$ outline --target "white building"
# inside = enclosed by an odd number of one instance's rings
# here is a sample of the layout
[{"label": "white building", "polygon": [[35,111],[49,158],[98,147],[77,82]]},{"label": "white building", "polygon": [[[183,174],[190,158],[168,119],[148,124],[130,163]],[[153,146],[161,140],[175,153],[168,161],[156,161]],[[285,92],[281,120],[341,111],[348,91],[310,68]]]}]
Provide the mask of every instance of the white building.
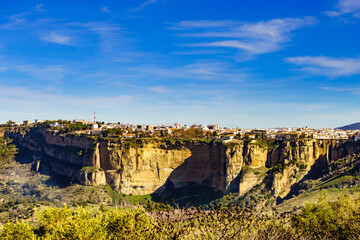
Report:
[{"label": "white building", "polygon": [[57,122],[52,122],[54,123],[50,123],[50,127],[58,127],[61,125]]}]

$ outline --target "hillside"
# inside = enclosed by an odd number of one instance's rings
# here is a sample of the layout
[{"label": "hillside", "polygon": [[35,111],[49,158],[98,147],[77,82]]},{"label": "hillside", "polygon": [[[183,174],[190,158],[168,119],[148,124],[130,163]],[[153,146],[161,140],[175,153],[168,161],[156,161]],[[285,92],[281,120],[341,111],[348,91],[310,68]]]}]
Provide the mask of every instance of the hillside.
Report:
[{"label": "hillside", "polygon": [[344,126],[338,128],[336,129],[347,130],[360,130],[360,122],[356,122],[358,123],[355,123]]},{"label": "hillside", "polygon": [[[173,210],[171,207],[151,201],[153,195],[140,196],[126,195],[111,189],[109,185],[85,186],[59,181],[64,177],[48,173],[36,171],[36,162],[26,161],[30,155],[22,149],[15,149],[11,141],[7,140],[0,143],[7,152],[18,154],[10,159],[8,154],[6,160],[0,163],[0,238],[5,239],[41,239],[45,238],[52,239],[113,239],[122,238],[126,234],[129,239],[207,239],[315,239],[319,237],[333,236],[325,239],[339,239],[345,231],[356,239],[360,232],[356,220],[359,212],[360,172],[360,155],[347,154],[345,157],[327,161],[320,171],[315,163],[308,172],[300,153],[300,158],[276,164],[271,167],[251,167],[249,164],[242,168],[239,177],[239,192],[223,195],[220,191],[205,185],[192,184],[177,188],[163,194],[172,196],[175,201],[184,205],[190,201],[196,201],[204,206],[197,208],[181,208]],[[293,142],[290,148],[285,148],[287,152],[300,147],[303,142],[297,143]],[[348,151],[355,146],[340,149]],[[321,218],[330,214],[333,218]],[[241,208],[246,205],[256,208]],[[272,210],[275,205],[279,212]],[[132,207],[141,204],[145,207]],[[13,159],[22,160],[16,163]],[[208,204],[214,198],[218,199]],[[264,206],[264,211],[258,210]],[[26,220],[21,223],[16,220]],[[320,220],[322,225],[316,225]],[[266,146],[254,145],[261,148]],[[255,148],[256,152],[263,151]],[[343,193],[347,196],[338,196]],[[290,192],[286,194],[288,187]]]},{"label": "hillside", "polygon": [[22,149],[18,149],[9,139],[3,138],[0,130],[0,226],[5,222],[26,219],[32,219],[40,212],[50,207],[61,207],[65,204],[72,207],[81,206],[91,209],[99,209],[102,204],[110,208],[114,208],[117,206],[126,206],[140,204],[145,204],[147,199],[151,200],[151,196],[133,196],[122,194],[112,190],[108,185],[92,186],[84,186],[77,184],[70,184],[64,180],[61,175],[54,174],[44,169],[41,173],[36,171],[36,163],[29,159],[29,153]]},{"label": "hillside", "polygon": [[[293,185],[301,181],[310,174],[318,174],[331,161],[335,161],[350,154],[360,153],[360,141],[336,140],[320,140],[305,138],[288,141],[234,140],[228,143],[214,140],[200,139],[139,138],[133,139],[116,138],[71,134],[65,134],[40,128],[16,128],[5,131],[5,137],[11,138],[23,154],[18,155],[18,162],[32,163],[33,171],[61,177],[66,185],[77,183],[87,186],[96,186],[109,185],[113,190],[125,194],[140,195],[157,194],[163,196],[163,200],[174,198],[177,193],[184,195],[182,188],[188,188],[194,185],[194,192],[200,186],[213,191],[214,196],[218,196],[217,192],[223,194],[238,193],[246,199],[250,195],[265,195],[256,190],[267,189],[267,197],[261,200],[267,202],[277,199],[277,201],[287,197]],[[267,187],[256,187],[259,185]]]},{"label": "hillside", "polygon": [[320,192],[326,192],[330,200],[335,200],[339,194],[343,194],[357,198],[360,196],[360,155],[355,156],[349,156],[330,163],[320,177],[311,179],[304,180],[298,183],[293,189],[288,198],[278,205],[278,208],[284,211],[290,211],[294,207],[299,207],[308,202],[315,202]]},{"label": "hillside", "polygon": [[319,140],[308,138],[286,141],[234,140],[228,143],[214,140],[196,139],[139,138],[135,139],[114,138],[69,134],[62,134],[38,128],[29,129],[14,129],[6,132],[5,136],[11,138],[21,150],[28,153],[26,162],[33,162],[35,172],[47,172],[59,175],[69,183],[77,183],[87,186],[95,186],[107,184],[113,189],[125,194],[142,195],[157,193],[167,193],[194,183],[212,188],[224,194],[240,192],[239,187],[245,187],[251,190],[257,183],[250,175],[243,177],[244,173],[251,169],[264,168],[269,170],[268,176],[258,181],[271,186],[271,194],[275,197],[283,198],[289,193],[291,186],[301,180],[312,169],[320,169],[330,161],[339,159],[348,155],[360,152],[360,142],[354,142],[346,140]]},{"label": "hillside", "polygon": [[[324,189],[334,192],[357,192],[358,176],[360,169],[350,171],[349,166],[358,166],[358,159],[356,154],[360,154],[360,141],[319,140],[306,138],[289,141],[263,141],[257,140],[247,141],[235,140],[227,143],[197,139],[172,139],[140,138],[136,139],[106,138],[68,134],[64,135],[38,128],[22,129],[5,130],[5,137],[12,138],[18,149],[12,160],[2,164],[0,170],[0,204],[2,220],[13,219],[21,214],[22,218],[28,218],[45,206],[79,205],[97,208],[102,204],[107,207],[112,207],[142,203],[146,203],[146,199],[161,202],[172,201],[176,204],[185,205],[190,202],[195,205],[210,206],[216,203],[230,203],[234,205],[272,208],[277,205],[286,211],[288,206],[298,206],[309,200],[314,201],[319,191]],[[4,142],[4,149],[13,149],[14,145],[9,139]]]}]

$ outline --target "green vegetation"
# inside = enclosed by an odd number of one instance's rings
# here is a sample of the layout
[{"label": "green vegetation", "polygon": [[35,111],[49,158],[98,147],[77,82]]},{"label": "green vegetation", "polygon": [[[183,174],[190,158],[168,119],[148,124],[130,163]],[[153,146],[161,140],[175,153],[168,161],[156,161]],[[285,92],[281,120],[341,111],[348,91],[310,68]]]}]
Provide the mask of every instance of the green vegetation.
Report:
[{"label": "green vegetation", "polygon": [[241,171],[241,175],[243,175],[249,172],[252,172],[257,175],[265,176],[268,171],[268,168],[264,167],[258,167],[256,168],[248,166],[244,166]]},{"label": "green vegetation", "polygon": [[54,121],[50,121],[48,120],[37,124],[37,127],[50,128],[50,124],[56,122],[61,126],[53,128],[60,131],[58,132],[62,134],[74,132],[76,131],[87,130],[91,129],[91,125],[84,124],[80,122],[75,122],[63,120],[58,119],[60,120]]},{"label": "green vegetation", "polygon": [[152,200],[152,196],[150,195],[127,195],[114,190],[108,185],[106,185],[105,188],[107,193],[111,198],[111,204],[114,205],[118,205],[122,206],[127,205],[143,205],[147,204],[149,200]]},{"label": "green vegetation", "polygon": [[101,132],[101,135],[104,137],[115,136],[119,136],[123,135],[124,131],[123,129],[117,128],[110,128],[112,129],[108,129]]},{"label": "green vegetation", "polygon": [[[297,184],[293,185],[293,190],[299,191],[289,194],[292,198],[280,205],[282,211],[288,211],[290,206],[299,206],[306,201],[310,202],[298,212],[280,214],[269,209],[280,202],[274,196],[274,177],[279,173],[289,172],[290,179],[300,180],[308,166],[305,162],[293,158],[269,169],[244,167],[241,174],[251,171],[258,177],[262,177],[261,183],[254,186],[250,192],[241,197],[234,193],[224,196],[222,192],[212,188],[197,185],[174,189],[165,193],[161,197],[154,195],[137,196],[127,195],[113,189],[109,186],[86,186],[75,185],[58,187],[53,178],[31,171],[31,164],[20,164],[11,160],[17,151],[9,139],[0,138],[0,159],[8,159],[0,164],[0,223],[11,222],[5,225],[0,232],[0,239],[156,239],[279,239],[322,239],[327,238],[342,239],[341,231],[355,239],[359,237],[360,218],[356,217],[360,212],[360,200],[342,196],[335,202],[332,202],[339,193],[348,194],[355,197],[360,190],[360,157],[350,157],[331,162],[327,169],[321,169],[319,179],[304,178]],[[210,137],[177,139],[167,136],[160,139],[156,138],[128,139],[96,136],[96,139],[114,141],[125,147],[136,147],[136,158],[140,155],[142,145],[148,141],[158,141],[158,146],[168,149],[187,146],[186,141],[201,142],[213,141]],[[250,143],[273,149],[278,148],[282,144],[258,140]],[[82,167],[81,172],[91,173],[104,170],[92,166]],[[82,156],[88,155],[87,149],[71,148],[72,153]],[[330,195],[328,199],[323,196],[318,200],[314,197],[324,190]],[[266,212],[260,212],[249,207],[266,207]],[[225,145],[238,145],[244,143],[236,140]],[[189,202],[198,207],[184,208]],[[155,201],[167,201],[174,201],[172,205]],[[25,220],[31,223],[27,224],[17,220]],[[344,212],[344,216],[339,216],[339,212]],[[64,205],[68,206],[60,209]]]},{"label": "green vegetation", "polygon": [[8,161],[13,158],[16,153],[17,153],[17,149],[16,147],[9,138],[4,139],[3,137],[0,137],[0,164]]},{"label": "green vegetation", "polygon": [[360,182],[360,176],[345,175],[341,174],[331,178],[321,183],[315,187],[314,186],[314,190],[318,189],[331,188],[337,188],[348,187],[352,185],[358,185]]},{"label": "green vegetation", "polygon": [[277,173],[283,173],[283,172],[285,168],[285,164],[281,163],[277,164],[271,168],[270,168],[268,173],[272,175],[273,179]]},{"label": "green vegetation", "polygon": [[260,147],[264,148],[268,148],[270,151],[275,150],[279,148],[284,147],[283,142],[284,141],[274,140],[268,140],[264,138],[259,139],[255,138],[257,139],[253,140],[246,139],[245,144],[252,145],[258,145]]},{"label": "green vegetation", "polygon": [[341,194],[336,201],[328,200],[323,192],[315,203],[307,203],[300,211],[296,211],[286,214],[281,214],[274,210],[270,212],[264,212],[253,209],[218,205],[205,211],[201,207],[193,208],[180,208],[174,209],[150,208],[114,209],[101,208],[96,211],[85,210],[84,208],[71,209],[67,207],[45,209],[33,224],[22,222],[8,223],[1,228],[0,239],[290,239],[358,239],[360,235],[360,198],[353,199]]},{"label": "green vegetation", "polygon": [[257,145],[261,147],[265,147],[264,148],[269,146],[270,145],[269,141],[263,140],[256,140],[248,142],[249,145]]},{"label": "green vegetation", "polygon": [[101,168],[100,168],[93,166],[87,166],[83,167],[80,171],[80,172],[84,172],[89,173],[100,171],[105,171]]},{"label": "green vegetation", "polygon": [[[316,195],[318,195],[320,191],[324,191],[328,194],[330,199],[334,200],[338,194],[345,194],[356,197],[360,191],[360,176],[357,174],[360,166],[360,156],[349,156],[329,163],[327,169],[323,169],[321,175],[317,179],[305,178],[297,184],[293,186],[293,190],[290,196],[282,204],[278,205],[280,209],[287,211],[293,207],[298,206],[305,202],[312,201],[316,201]],[[300,171],[302,167],[302,164],[300,164]],[[298,163],[296,163],[297,167]]]},{"label": "green vegetation", "polygon": [[60,133],[68,133],[77,131],[86,130],[90,130],[91,128],[91,126],[89,125],[83,124],[79,122],[77,123],[72,123],[64,124],[62,128],[60,129]]},{"label": "green vegetation", "polygon": [[326,200],[326,194],[322,193],[317,202],[307,204],[300,210],[302,210],[301,214],[293,215],[291,219],[293,226],[297,228],[300,234],[309,234],[314,239],[321,239],[321,236],[327,236],[333,239],[358,239],[360,235],[360,199],[351,199],[345,195],[340,195],[337,201],[332,201]]},{"label": "green vegetation", "polygon": [[306,163],[302,162],[295,158],[291,158],[287,163],[279,163],[270,168],[268,172],[270,176],[271,175],[274,178],[276,174],[280,173],[282,174],[286,168],[290,167],[295,166],[301,170],[302,170],[306,169],[307,165]]},{"label": "green vegetation", "polygon": [[181,206],[191,205],[194,206],[207,206],[210,202],[223,196],[222,192],[216,189],[209,186],[197,184],[189,184],[185,186],[180,188],[176,188],[171,191],[168,191],[166,195],[159,196],[154,194],[153,199],[156,201],[167,201],[174,205],[175,203]]},{"label": "green vegetation", "polygon": [[80,208],[73,210],[65,207],[61,209],[56,208],[45,210],[38,220],[37,226],[33,227],[25,223],[10,223],[4,226],[0,238],[3,239],[137,239],[141,236],[141,240],[151,236],[152,224],[152,220],[142,209],[126,210],[98,211],[95,215],[90,211]]},{"label": "green vegetation", "polygon": [[[190,127],[192,128],[186,129],[188,130],[181,129],[175,130],[171,135],[172,137],[177,138],[195,138],[202,139],[207,136],[206,135],[205,132],[204,133],[201,129]],[[212,135],[210,135],[207,137],[212,137]]]}]

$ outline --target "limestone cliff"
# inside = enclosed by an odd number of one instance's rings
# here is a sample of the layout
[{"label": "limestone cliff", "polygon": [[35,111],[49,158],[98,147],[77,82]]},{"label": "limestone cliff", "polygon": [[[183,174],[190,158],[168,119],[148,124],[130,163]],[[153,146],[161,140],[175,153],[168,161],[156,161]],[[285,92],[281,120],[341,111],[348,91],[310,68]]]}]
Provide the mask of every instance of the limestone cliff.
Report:
[{"label": "limestone cliff", "polygon": [[[46,162],[51,166],[51,170],[73,182],[79,182],[85,185],[91,185],[108,184],[113,188],[127,194],[147,194],[185,186],[190,183],[196,183],[212,187],[225,193],[230,192],[238,192],[244,194],[264,180],[270,181],[272,195],[283,197],[290,191],[291,186],[297,182],[309,172],[312,167],[320,167],[328,162],[350,154],[360,152],[360,144],[356,142],[329,140],[320,141],[311,139],[305,139],[289,142],[276,142],[271,144],[259,141],[242,141],[236,140],[225,143],[218,141],[210,141],[212,142],[189,140],[140,139],[103,138],[68,134],[64,135],[38,128],[33,128],[27,131],[21,130],[10,131],[5,134],[14,140],[17,144],[31,153],[35,161]],[[276,165],[281,165],[281,171],[271,173],[273,177],[260,178],[242,174],[245,165],[247,169],[273,169]]]},{"label": "limestone cliff", "polygon": [[240,179],[239,194],[240,197],[244,195],[249,192],[252,188],[262,183],[266,175],[267,169],[263,167],[257,168],[253,168],[245,167],[242,171],[240,175]]},{"label": "limestone cliff", "polygon": [[156,191],[161,191],[165,189],[167,183],[176,187],[180,187],[192,182],[209,185],[222,191],[226,191],[224,181],[225,183],[225,149],[221,144],[191,141],[192,142],[155,140],[119,140],[105,140],[100,143],[100,152],[101,166],[105,171],[109,180],[109,185],[116,189],[120,189],[122,193],[147,194]]}]

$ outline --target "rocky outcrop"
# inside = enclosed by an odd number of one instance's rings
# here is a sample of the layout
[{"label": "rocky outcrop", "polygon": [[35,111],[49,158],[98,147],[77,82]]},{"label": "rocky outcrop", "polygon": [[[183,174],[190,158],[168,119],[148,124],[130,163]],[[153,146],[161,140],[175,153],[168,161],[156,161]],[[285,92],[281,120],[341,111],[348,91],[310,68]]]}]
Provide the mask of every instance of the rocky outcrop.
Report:
[{"label": "rocky outcrop", "polygon": [[247,168],[247,171],[242,171],[240,179],[239,194],[240,197],[244,195],[249,192],[252,188],[263,182],[264,179],[266,175],[264,174],[266,173],[261,173],[265,170],[261,169],[259,172],[257,168]]},{"label": "rocky outcrop", "polygon": [[97,185],[102,185],[106,184],[106,177],[105,172],[101,169],[102,170],[98,169],[97,170],[89,172],[87,171],[81,171],[79,175],[79,179],[78,179],[81,184],[86,186]]},{"label": "rocky outcrop", "polygon": [[[290,191],[292,186],[296,183],[302,178],[300,176],[299,178],[297,174],[298,168],[294,165],[286,167],[285,168],[282,172],[274,174],[274,175],[273,183],[271,189],[273,191],[273,195],[276,197],[284,198]],[[302,177],[306,174],[305,173],[304,171]]]},{"label": "rocky outcrop", "polygon": [[[208,185],[222,191],[226,191],[224,175],[225,168],[225,149],[222,144],[201,142],[164,141],[162,140],[122,140],[114,141],[108,140],[100,142],[100,151],[101,167],[106,171],[109,178],[109,185],[116,189],[120,189],[122,193],[143,194],[147,194],[156,191],[163,191],[166,187],[166,183],[178,187],[184,186],[188,183],[195,182]],[[120,179],[115,176],[120,175]]]},{"label": "rocky outcrop", "polygon": [[[33,160],[41,163],[38,163],[37,169],[41,169],[43,164],[50,165],[52,172],[62,176],[70,182],[77,182],[79,179],[80,170],[85,166],[94,166],[99,167],[100,163],[98,151],[96,142],[92,139],[87,137],[70,135],[64,136],[59,135],[53,132],[49,132],[43,129],[36,128],[25,130],[17,129],[5,133],[6,136],[12,138],[14,141],[21,149],[31,153]],[[31,161],[26,159],[27,162]]]},{"label": "rocky outcrop", "polygon": [[[211,142],[190,140],[138,139],[101,138],[68,134],[63,136],[57,133],[38,128],[33,128],[26,131],[11,131],[4,134],[12,139],[21,147],[31,152],[34,157],[34,161],[48,162],[53,172],[65,177],[70,181],[88,185],[108,184],[113,188],[127,194],[146,194],[163,191],[170,188],[177,188],[185,186],[190,183],[196,183],[212,187],[225,193],[230,192],[239,192],[243,194],[263,180],[263,177],[241,174],[245,165],[249,169],[265,168],[269,169],[279,164],[285,166],[281,172],[274,173],[271,184],[271,189],[274,195],[282,197],[290,191],[291,186],[297,182],[308,173],[311,168],[345,156],[351,154],[360,152],[360,144],[356,142],[329,140],[320,141],[311,139],[305,139],[288,142],[269,143],[256,141],[242,141],[234,140],[227,143],[216,141]],[[84,167],[92,167],[92,171],[84,171]]]}]

